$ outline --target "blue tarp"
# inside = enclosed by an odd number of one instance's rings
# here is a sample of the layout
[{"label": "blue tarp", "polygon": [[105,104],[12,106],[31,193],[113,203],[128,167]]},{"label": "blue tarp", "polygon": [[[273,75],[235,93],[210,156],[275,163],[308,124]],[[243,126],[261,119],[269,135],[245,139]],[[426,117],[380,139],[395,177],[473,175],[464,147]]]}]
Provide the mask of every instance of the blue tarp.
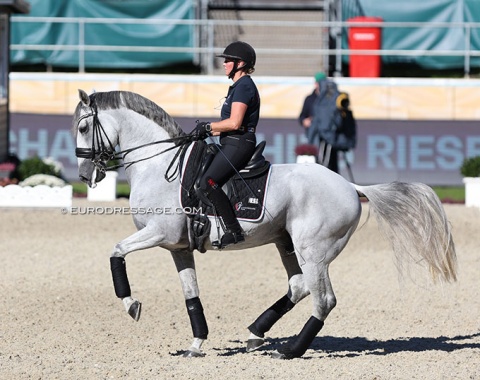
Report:
[{"label": "blue tarp", "polygon": [[[31,10],[29,17],[67,17],[141,19],[153,20],[158,19],[186,20],[194,18],[193,0],[30,0]],[[139,25],[119,23],[85,23],[85,45],[115,46],[186,47],[194,47],[194,27],[190,25],[174,25],[159,21],[158,23]],[[192,62],[194,58],[192,53],[134,52],[125,52],[85,51],[85,66],[97,68],[141,68],[158,67],[181,62]],[[59,45],[78,45],[81,37],[78,23],[36,22],[12,22],[11,44]],[[39,63],[62,67],[76,67],[80,64],[78,51],[58,48],[54,50],[11,50],[11,64],[32,64]]]},{"label": "blue tarp", "polygon": [[[463,22],[480,23],[480,0],[409,0],[395,1],[357,0],[355,10],[350,0],[343,0],[344,6],[344,19],[354,16],[362,16],[379,17],[386,22],[437,22],[458,23]],[[388,27],[382,28],[382,49],[391,50],[427,50],[431,51],[450,50],[464,51],[468,49],[468,42],[470,45],[469,50],[480,50],[480,27],[471,28],[469,41],[467,30],[460,26],[440,27],[426,26],[422,28],[414,27]],[[464,56],[382,56],[383,63],[414,62],[425,68],[440,69],[462,68],[464,64]],[[480,57],[471,57],[470,67],[480,67]],[[352,14],[352,10],[356,12],[360,11],[364,14]],[[347,42],[345,38],[343,47],[347,47]]]}]

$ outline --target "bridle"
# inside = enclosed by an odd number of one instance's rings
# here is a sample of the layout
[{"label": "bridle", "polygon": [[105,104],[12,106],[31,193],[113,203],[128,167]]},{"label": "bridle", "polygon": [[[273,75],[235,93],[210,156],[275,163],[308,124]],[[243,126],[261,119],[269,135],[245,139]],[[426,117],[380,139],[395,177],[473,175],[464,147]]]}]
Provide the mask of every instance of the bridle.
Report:
[{"label": "bridle", "polygon": [[[90,97],[91,101],[89,107],[89,112],[78,118],[77,127],[85,118],[93,117],[92,129],[93,127],[91,148],[75,148],[75,154],[77,158],[90,159],[97,170],[103,173],[108,170],[114,170],[124,166],[126,170],[133,164],[150,159],[164,153],[176,148],[180,148],[175,155],[167,170],[165,177],[168,181],[172,181],[178,175],[179,167],[170,175],[168,174],[170,170],[179,156],[184,156],[187,148],[192,141],[191,135],[184,135],[163,140],[156,141],[144,144],[128,149],[121,151],[116,151],[114,146],[108,137],[98,117],[98,110],[94,97]],[[163,150],[153,155],[129,162],[126,164],[118,164],[111,166],[107,166],[108,161],[117,160],[124,160],[127,154],[144,147],[155,145],[162,143],[174,143],[174,146]]]},{"label": "bridle", "polygon": [[[118,159],[117,154],[113,145],[107,135],[99,120],[97,107],[96,103],[92,99],[89,112],[83,115],[78,119],[77,126],[85,119],[93,116],[93,121],[92,125],[93,131],[93,135],[91,148],[75,148],[75,154],[77,158],[81,158],[90,159],[97,169],[103,172],[107,171],[106,163],[111,160]],[[107,141],[108,145],[104,142]]]}]

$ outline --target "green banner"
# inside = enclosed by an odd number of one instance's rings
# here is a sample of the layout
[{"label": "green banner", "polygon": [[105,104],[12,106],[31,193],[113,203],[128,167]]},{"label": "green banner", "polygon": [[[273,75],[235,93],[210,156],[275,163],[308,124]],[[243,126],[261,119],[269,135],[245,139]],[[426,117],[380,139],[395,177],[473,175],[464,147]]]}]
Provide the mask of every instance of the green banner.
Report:
[{"label": "green banner", "polygon": [[[79,67],[79,51],[63,48],[59,45],[79,45],[83,38],[85,46],[104,46],[159,47],[188,48],[194,46],[194,25],[177,25],[163,22],[160,20],[188,20],[194,18],[193,0],[30,0],[31,10],[29,17],[51,17],[94,18],[159,20],[158,23],[139,24],[111,23],[84,23],[81,28],[77,22],[12,22],[11,44],[58,45],[58,49],[48,50],[11,50],[11,64],[44,64],[62,67]],[[192,62],[194,58],[192,53],[173,52],[85,51],[85,68],[139,68],[160,67],[176,63]]]}]

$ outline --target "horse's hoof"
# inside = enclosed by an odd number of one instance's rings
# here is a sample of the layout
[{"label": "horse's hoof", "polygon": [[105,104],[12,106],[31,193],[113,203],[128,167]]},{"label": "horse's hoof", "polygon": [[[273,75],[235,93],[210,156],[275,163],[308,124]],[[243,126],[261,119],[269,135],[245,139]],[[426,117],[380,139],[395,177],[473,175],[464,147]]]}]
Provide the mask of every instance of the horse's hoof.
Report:
[{"label": "horse's hoof", "polygon": [[274,351],[271,356],[272,356],[273,359],[279,359],[284,360],[288,359],[286,355],[277,351]]},{"label": "horse's hoof", "polygon": [[183,357],[188,358],[200,357],[204,357],[205,355],[206,354],[199,350],[194,348],[189,348],[183,355]]},{"label": "horse's hoof", "polygon": [[140,319],[141,309],[141,305],[142,305],[139,301],[135,300],[130,306],[128,310],[128,314],[136,321],[137,321]]},{"label": "horse's hoof", "polygon": [[246,352],[251,352],[256,350],[263,346],[265,342],[265,340],[263,339],[257,338],[259,339],[249,339],[247,342]]}]

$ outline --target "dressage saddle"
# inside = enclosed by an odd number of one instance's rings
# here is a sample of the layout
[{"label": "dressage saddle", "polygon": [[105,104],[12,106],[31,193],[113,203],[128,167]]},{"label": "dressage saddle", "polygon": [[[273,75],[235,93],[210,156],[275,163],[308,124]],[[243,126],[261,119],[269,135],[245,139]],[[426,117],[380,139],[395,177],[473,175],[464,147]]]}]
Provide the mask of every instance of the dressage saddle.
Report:
[{"label": "dressage saddle", "polygon": [[[219,154],[219,146],[201,141],[194,146],[187,163],[183,177],[181,198],[183,207],[189,207],[206,206],[204,212],[190,215],[191,219],[191,248],[198,249],[201,253],[206,252],[203,246],[205,239],[209,236],[211,225],[207,215],[215,215],[211,202],[199,192],[194,191],[199,187],[199,181],[213,160],[216,154]],[[222,189],[230,199],[238,217],[247,220],[259,220],[262,215],[264,195],[270,164],[263,155],[266,144],[263,140],[257,146],[247,165],[236,174],[224,185]]]},{"label": "dressage saddle", "polygon": [[[269,169],[270,165],[263,155],[264,150],[266,145],[266,141],[262,141],[257,145],[251,158],[244,168],[239,171],[232,179],[249,178],[258,176],[265,172]],[[219,146],[215,146],[215,144],[207,144],[206,151],[201,164],[195,181],[195,189],[199,188],[199,182],[203,175],[210,165],[216,155],[219,151]],[[232,180],[229,180],[223,188],[228,197],[232,188]],[[201,200],[207,204],[210,204],[207,198]]]}]

